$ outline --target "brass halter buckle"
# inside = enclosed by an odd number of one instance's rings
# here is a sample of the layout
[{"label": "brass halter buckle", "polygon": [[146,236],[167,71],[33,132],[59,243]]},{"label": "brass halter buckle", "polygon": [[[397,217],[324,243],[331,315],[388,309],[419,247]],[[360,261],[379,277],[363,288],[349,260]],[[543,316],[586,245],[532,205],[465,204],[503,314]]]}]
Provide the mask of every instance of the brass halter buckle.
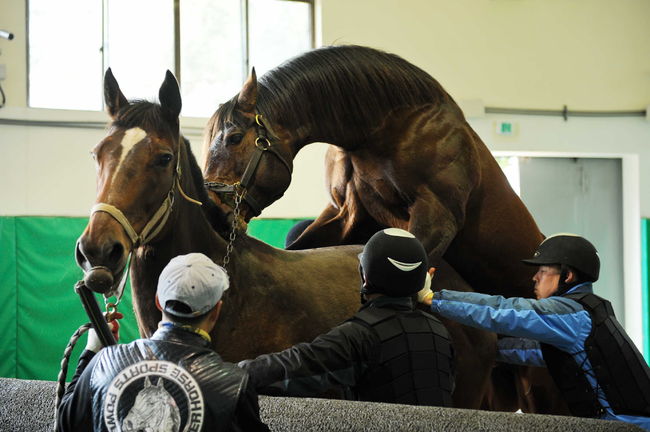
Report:
[{"label": "brass halter buckle", "polygon": [[259,149],[263,151],[267,150],[271,147],[271,143],[268,138],[264,137],[257,137],[255,141],[255,146]]},{"label": "brass halter buckle", "polygon": [[106,321],[109,322],[115,319],[115,315],[117,314],[117,304],[115,303],[110,302],[105,305],[106,310],[104,314]]}]

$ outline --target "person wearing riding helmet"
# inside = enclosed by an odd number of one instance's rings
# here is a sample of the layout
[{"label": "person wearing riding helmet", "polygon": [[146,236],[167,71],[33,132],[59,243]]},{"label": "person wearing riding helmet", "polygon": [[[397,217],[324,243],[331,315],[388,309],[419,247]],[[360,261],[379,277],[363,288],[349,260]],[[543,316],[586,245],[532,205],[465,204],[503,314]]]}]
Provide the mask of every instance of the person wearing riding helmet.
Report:
[{"label": "person wearing riding helmet", "polygon": [[443,316],[467,325],[522,339],[519,344],[511,344],[518,339],[504,338],[509,345],[507,351],[499,346],[501,359],[513,363],[547,367],[574,416],[629,422],[650,430],[650,369],[639,351],[616,319],[610,302],[594,294],[592,285],[599,277],[600,261],[596,248],[585,238],[571,234],[557,234],[546,239],[538,247],[532,258],[523,260],[527,264],[537,266],[538,270],[534,276],[536,299],[504,297],[444,290],[424,295],[424,303],[431,305],[431,310]]},{"label": "person wearing riding helmet", "polygon": [[429,270],[427,256],[421,243],[410,232],[389,227],[373,235],[359,256],[360,264],[362,307],[354,316],[325,334],[319,336],[309,343],[302,343],[281,352],[262,355],[253,360],[246,360],[239,363],[249,374],[258,392],[263,394],[310,397],[332,390],[342,390],[346,399],[417,405],[451,406],[454,383],[453,352],[448,332],[439,320],[426,312],[414,309],[413,297],[425,284]]}]

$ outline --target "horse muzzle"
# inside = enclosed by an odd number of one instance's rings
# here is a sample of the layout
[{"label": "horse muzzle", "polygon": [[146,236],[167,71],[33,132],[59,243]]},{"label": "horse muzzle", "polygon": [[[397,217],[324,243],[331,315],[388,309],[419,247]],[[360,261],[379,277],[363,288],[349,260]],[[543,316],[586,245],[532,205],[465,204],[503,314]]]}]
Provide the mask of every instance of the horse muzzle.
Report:
[{"label": "horse muzzle", "polygon": [[118,242],[112,242],[99,247],[92,245],[82,236],[77,242],[75,252],[75,257],[77,264],[84,272],[84,282],[87,287],[96,293],[105,294],[111,292],[116,284],[116,279],[115,275],[119,275],[123,270],[125,265],[124,252],[124,247]]}]

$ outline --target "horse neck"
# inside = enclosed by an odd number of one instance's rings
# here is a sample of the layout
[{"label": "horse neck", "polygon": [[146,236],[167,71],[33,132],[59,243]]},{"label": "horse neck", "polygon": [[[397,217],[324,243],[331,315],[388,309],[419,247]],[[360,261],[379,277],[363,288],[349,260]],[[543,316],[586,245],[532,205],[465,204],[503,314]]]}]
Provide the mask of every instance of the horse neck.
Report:
[{"label": "horse neck", "polygon": [[[280,110],[274,112],[271,107],[260,104],[257,109],[270,120],[270,130],[273,135],[279,136],[281,141],[288,143],[288,151],[293,159],[303,147],[312,143],[326,143],[338,146],[346,150],[355,148],[359,141],[352,139],[344,132],[348,125],[341,126],[337,128],[331,127],[337,120],[324,116],[316,116],[306,110],[298,114],[294,111]],[[289,93],[285,96],[290,100],[294,97]],[[355,116],[350,115],[346,117],[351,119]],[[276,106],[286,106],[286,104],[280,104]],[[355,127],[351,123],[350,128]]]},{"label": "horse neck", "polygon": [[[155,306],[154,299],[159,275],[170,260],[176,256],[194,252],[203,253],[219,264],[226,252],[227,242],[213,230],[202,207],[185,199],[180,192],[176,189],[173,209],[165,227],[158,236],[150,244],[139,247],[133,254],[131,266],[132,291],[136,312],[140,316],[140,333],[149,336],[153,333],[160,318],[160,313]],[[181,186],[186,195],[193,198],[198,198],[197,187],[192,180],[191,168],[187,160],[183,167],[183,176],[181,180]]]}]

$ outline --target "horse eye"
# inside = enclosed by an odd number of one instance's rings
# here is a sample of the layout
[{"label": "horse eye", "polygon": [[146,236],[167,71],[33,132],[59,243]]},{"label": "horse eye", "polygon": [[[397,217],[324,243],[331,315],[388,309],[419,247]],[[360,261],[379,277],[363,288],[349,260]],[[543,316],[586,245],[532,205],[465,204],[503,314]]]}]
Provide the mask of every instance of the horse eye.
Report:
[{"label": "horse eye", "polygon": [[239,144],[242,140],[243,139],[243,135],[241,134],[234,134],[227,137],[227,145],[235,145]]},{"label": "horse eye", "polygon": [[158,156],[157,161],[156,159],[156,164],[160,166],[166,166],[172,161],[173,157],[174,156],[170,153],[166,153]]}]

